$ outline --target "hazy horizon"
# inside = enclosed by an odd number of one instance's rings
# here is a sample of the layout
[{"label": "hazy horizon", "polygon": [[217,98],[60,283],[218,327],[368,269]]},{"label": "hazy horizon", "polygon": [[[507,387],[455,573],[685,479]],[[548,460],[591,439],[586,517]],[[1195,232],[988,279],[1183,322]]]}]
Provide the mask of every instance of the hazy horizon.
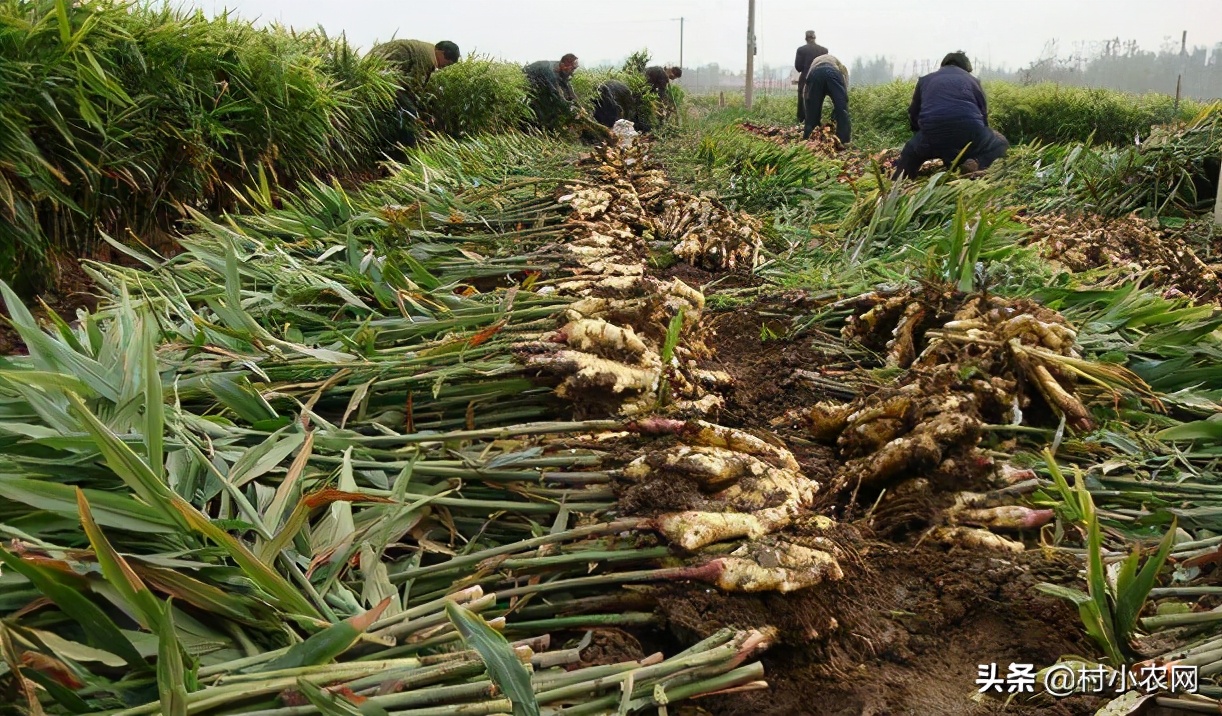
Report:
[{"label": "hazy horizon", "polygon": [[[679,61],[679,16],[684,17],[684,65],[690,68],[715,62],[731,72],[745,68],[747,0],[621,0],[613,5],[582,4],[557,0],[451,0],[441,3],[352,0],[341,4],[327,0],[186,0],[190,4],[215,14],[227,8],[243,17],[305,29],[320,25],[331,34],[343,33],[361,49],[394,37],[458,42],[464,54],[477,53],[523,63],[575,52],[586,66],[617,60],[646,47],[656,62],[673,64]],[[978,65],[1019,68],[1045,55],[1051,41],[1056,41],[1062,54],[1081,44],[1113,39],[1136,40],[1143,49],[1156,51],[1166,44],[1179,44],[1181,31],[1188,30],[1188,46],[1222,44],[1222,1],[1188,0],[1154,9],[1148,2],[1087,0],[1071,3],[1038,0],[985,4],[956,0],[938,0],[920,5],[894,0],[837,5],[816,11],[796,0],[756,0],[757,65],[788,66],[806,28],[816,30],[820,42],[848,64],[856,58],[888,57],[901,72],[907,63],[936,60],[952,49],[964,49]]]}]

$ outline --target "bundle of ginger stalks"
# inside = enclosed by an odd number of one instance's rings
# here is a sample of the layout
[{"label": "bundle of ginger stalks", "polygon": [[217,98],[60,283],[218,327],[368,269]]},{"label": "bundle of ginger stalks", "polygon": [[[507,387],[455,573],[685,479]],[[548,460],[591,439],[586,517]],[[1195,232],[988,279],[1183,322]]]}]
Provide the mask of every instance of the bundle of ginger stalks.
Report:
[{"label": "bundle of ginger stalks", "polygon": [[849,510],[869,504],[870,525],[880,533],[897,535],[919,530],[944,543],[1023,552],[1024,543],[993,533],[1029,534],[1053,520],[1054,511],[1013,504],[1042,486],[1033,471],[1016,466],[983,443],[990,433],[1058,428],[1082,435],[1098,427],[1089,405],[1130,399],[1160,409],[1162,404],[1148,384],[1129,369],[1083,356],[1075,330],[1061,314],[1032,301],[963,292],[930,284],[921,289],[881,290],[840,302],[851,311],[841,331],[844,338],[876,352],[889,370],[899,371],[896,378],[849,402],[827,401],[792,411],[777,424],[791,423],[820,442],[831,444],[843,461],[830,488],[849,500]]},{"label": "bundle of ginger stalks", "polygon": [[[681,653],[595,664],[583,661],[583,634],[610,625],[657,625],[648,594],[622,590],[624,584],[695,580],[733,591],[792,590],[840,575],[831,551],[767,538],[806,498],[782,455],[745,436],[695,419],[715,408],[725,376],[695,370],[702,295],[690,287],[645,276],[642,231],[658,217],[638,199],[639,176],[621,174],[635,156],[610,149],[579,183],[537,177],[506,182],[503,196],[460,166],[448,174],[430,166],[428,190],[410,164],[390,180],[354,194],[317,184],[294,201],[219,223],[201,218],[175,258],[126,247],[143,270],[94,263],[88,268],[110,294],[95,311],[39,324],[7,288],[2,298],[30,354],[0,359],[0,490],[2,675],[34,713],[364,713],[633,712],[719,690],[763,688],[762,667],[752,659],[771,639],[756,631],[721,632]],[[710,498],[738,506],[742,524],[714,525],[721,513],[615,517],[617,492],[636,450],[647,463],[655,442],[677,438],[722,460]],[[795,484],[779,506],[771,505],[766,487],[781,479]]]}]

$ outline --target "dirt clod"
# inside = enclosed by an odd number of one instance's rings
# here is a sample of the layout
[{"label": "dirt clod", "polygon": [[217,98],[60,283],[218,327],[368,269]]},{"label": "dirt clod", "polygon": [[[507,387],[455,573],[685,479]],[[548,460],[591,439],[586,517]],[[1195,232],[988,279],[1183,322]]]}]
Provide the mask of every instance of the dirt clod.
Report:
[{"label": "dirt clod", "polygon": [[623,630],[614,628],[592,629],[590,644],[580,651],[582,659],[576,668],[584,668],[640,660],[646,656],[639,639]]},{"label": "dirt clod", "polygon": [[995,663],[1003,670],[1011,663],[1031,663],[1038,669],[1054,664],[1063,654],[1092,652],[1080,635],[1076,612],[1064,602],[1037,594],[1032,587],[1042,580],[1063,578],[1069,566],[1035,553],[1004,557],[921,546],[915,549],[874,544],[842,581],[787,595],[726,595],[701,587],[673,587],[660,599],[672,636],[685,644],[723,627],[778,627],[779,643],[762,656],[771,690],[703,699],[701,706],[723,716],[785,714],[982,716],[986,714],[1091,714],[1101,703],[1087,697],[1053,702],[1017,702],[1003,712],[1003,701],[976,696],[977,665]]}]

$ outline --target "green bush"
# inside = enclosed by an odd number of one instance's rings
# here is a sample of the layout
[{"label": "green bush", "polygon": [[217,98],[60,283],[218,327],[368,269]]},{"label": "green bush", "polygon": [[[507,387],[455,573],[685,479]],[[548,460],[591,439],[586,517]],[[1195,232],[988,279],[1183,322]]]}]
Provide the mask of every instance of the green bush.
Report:
[{"label": "green bush", "polygon": [[[1121,92],[1045,84],[1025,86],[1002,82],[985,82],[985,91],[989,106],[990,124],[1015,144],[1027,142],[1082,142],[1092,137],[1094,142],[1120,145],[1133,144],[1135,137],[1149,137],[1152,127],[1163,124],[1188,121],[1202,109],[1200,102],[1184,101],[1177,112],[1172,97],[1157,94],[1135,95]],[[899,80],[887,84],[850,87],[850,115],[853,121],[854,143],[864,147],[894,147],[903,144],[911,135],[907,111],[915,88],[915,82]],[[708,96],[693,99],[689,104],[704,113],[712,125],[731,124],[745,119],[780,125],[794,125],[795,98],[787,95],[756,97],[750,112],[743,108],[743,94],[735,93],[726,97],[726,107],[720,107],[718,97]]]},{"label": "green bush", "polygon": [[1182,102],[1177,112],[1172,97],[1158,94],[1135,95],[1116,91],[1044,84],[1023,87],[1001,82],[990,82],[985,84],[992,124],[1013,142],[1054,142],[1085,141],[1093,135],[1095,142],[1120,145],[1133,143],[1138,136],[1144,138],[1150,135],[1152,126],[1188,120],[1201,109],[1201,105],[1192,101]]},{"label": "green bush", "polygon": [[171,228],[187,207],[216,211],[236,206],[236,188],[261,175],[274,182],[290,184],[315,174],[337,173],[365,167],[378,156],[395,89],[381,63],[358,56],[342,38],[335,40],[318,31],[297,33],[281,28],[256,29],[244,21],[140,4],[102,0],[0,0],[0,247],[0,278],[16,282],[27,294],[41,289],[48,280],[49,251],[89,252],[103,232],[120,237]]},{"label": "green bush", "polygon": [[530,117],[529,90],[527,80],[521,66],[493,61],[489,58],[468,56],[461,61],[435,73],[431,79],[424,100],[423,112],[436,131],[455,136],[468,136],[481,133],[502,131],[520,126]]},{"label": "green bush", "polygon": [[895,81],[885,84],[856,87],[850,87],[850,116],[853,124],[854,142],[862,146],[887,147],[901,145],[911,137],[912,133],[909,126],[908,109],[914,92],[914,82]]}]

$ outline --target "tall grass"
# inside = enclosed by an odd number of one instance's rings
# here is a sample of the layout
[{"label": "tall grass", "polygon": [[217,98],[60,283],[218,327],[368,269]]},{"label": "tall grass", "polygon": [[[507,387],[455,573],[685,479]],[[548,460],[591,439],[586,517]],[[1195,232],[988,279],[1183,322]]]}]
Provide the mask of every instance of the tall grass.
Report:
[{"label": "tall grass", "polygon": [[[1115,91],[1045,84],[1022,86],[1004,82],[985,82],[991,125],[1014,143],[1035,142],[1083,142],[1093,138],[1095,143],[1132,144],[1136,137],[1148,137],[1153,126],[1191,120],[1204,106],[1191,101],[1182,102],[1178,111],[1171,97],[1156,94],[1136,95]],[[887,84],[850,87],[850,112],[853,122],[854,142],[865,147],[893,147],[903,144],[911,135],[907,110],[915,88],[915,82],[898,80]],[[698,97],[693,104],[711,115],[710,119],[731,123],[748,117],[778,124],[794,124],[795,99],[789,95],[757,97],[750,112],[744,109],[742,95],[727,95],[726,107],[719,107],[716,97]]]},{"label": "tall grass", "polygon": [[424,103],[424,113],[436,131],[455,136],[469,136],[482,133],[503,131],[519,127],[531,116],[526,78],[520,66],[494,61],[488,57],[469,57],[433,75],[428,86]]},{"label": "tall grass", "polygon": [[256,29],[244,21],[128,2],[49,0],[5,0],[0,3],[0,278],[15,281],[27,294],[41,289],[47,277],[48,252],[86,253],[97,245],[101,234],[148,233],[171,228],[186,208],[223,209],[235,202],[234,187],[258,178],[289,184],[313,174],[341,172],[367,166],[377,157],[394,96],[393,84],[378,62],[358,56],[343,38],[331,39],[320,31],[297,33],[280,27]]},{"label": "tall grass", "polygon": [[1148,137],[1153,126],[1191,120],[1204,106],[1194,101],[1183,102],[1176,109],[1173,97],[1154,93],[1139,95],[1110,90],[1043,84],[1024,87],[1007,83],[985,82],[990,107],[991,123],[1012,141],[1072,142],[1083,141],[1092,136],[1096,142],[1121,145],[1134,143],[1136,137]]}]

